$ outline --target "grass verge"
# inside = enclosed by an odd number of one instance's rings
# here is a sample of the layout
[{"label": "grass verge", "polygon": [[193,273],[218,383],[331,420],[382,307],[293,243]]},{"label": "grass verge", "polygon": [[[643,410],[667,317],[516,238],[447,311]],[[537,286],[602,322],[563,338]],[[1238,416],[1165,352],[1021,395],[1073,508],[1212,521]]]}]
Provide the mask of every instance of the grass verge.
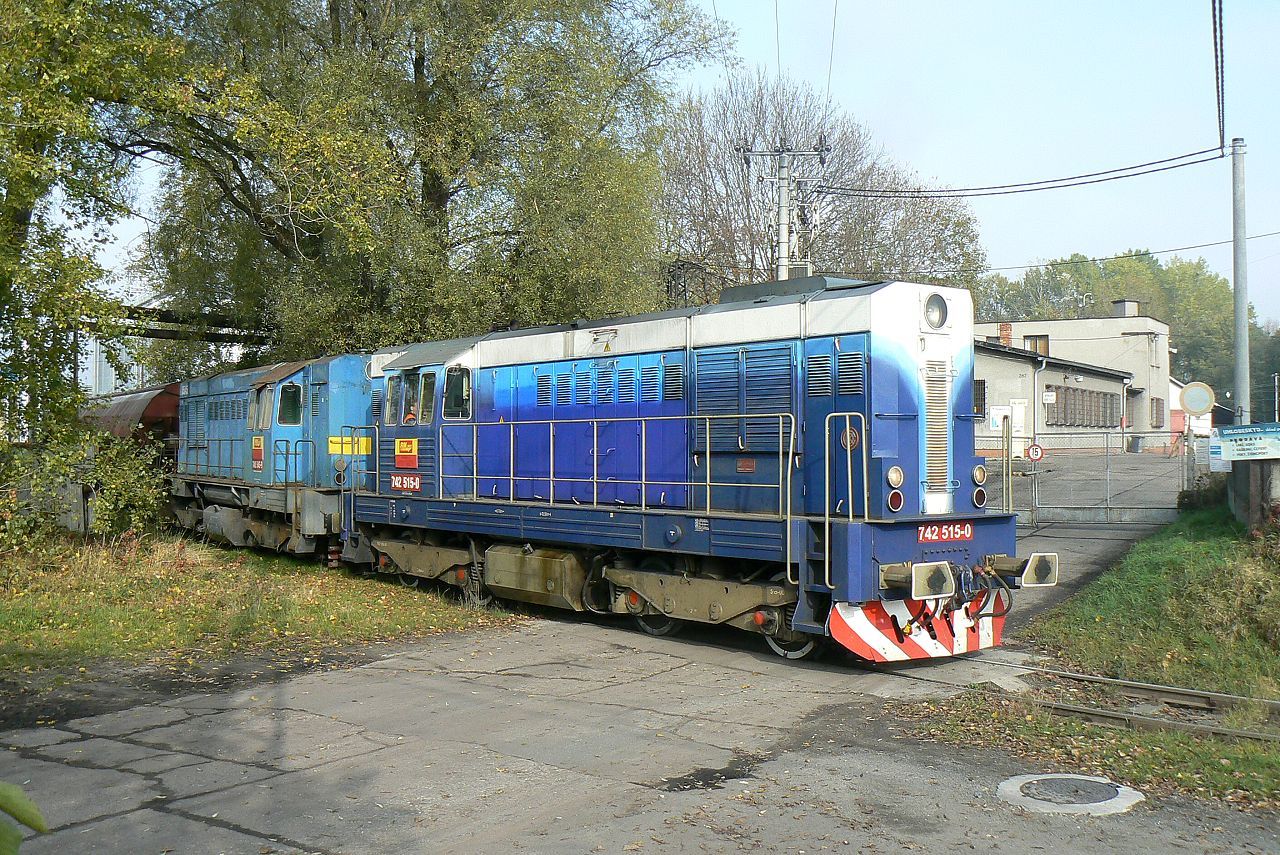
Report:
[{"label": "grass verge", "polygon": [[[1039,617],[1021,634],[1068,668],[1124,679],[1280,699],[1280,529],[1246,533],[1223,508],[1186,512],[1178,521],[1135,545],[1119,563],[1069,600]],[[1104,775],[1150,792],[1209,796],[1244,806],[1280,809],[1280,746],[1252,741],[1235,741],[1172,732],[1128,731],[1053,716],[1026,700],[973,691],[941,703],[917,705],[899,711],[918,734],[961,745],[993,745],[1062,770]],[[1124,700],[1064,682],[1036,681],[1035,695],[1079,704],[1085,699],[1111,706]],[[1267,729],[1257,712],[1245,710],[1226,721],[1226,726],[1250,730]]]},{"label": "grass verge", "polygon": [[1124,679],[1168,684],[1274,699],[1280,695],[1280,531],[1245,533],[1225,508],[1188,513],[1154,536],[1136,544],[1117,566],[1100,577],[1071,599],[1035,620],[1023,636],[1050,650],[1065,663],[1083,670]]},{"label": "grass verge", "polygon": [[1273,745],[1206,738],[1178,732],[1122,730],[1049,715],[1044,710],[1016,698],[1001,697],[987,692],[971,691],[950,700],[898,710],[916,734],[959,745],[994,747],[1056,770],[1103,776],[1133,786],[1149,794],[1179,794],[1219,799],[1240,807],[1275,810],[1280,807],[1280,754]]},{"label": "grass verge", "polygon": [[410,589],[325,568],[319,564],[270,554],[227,550],[172,535],[159,535],[104,544],[59,540],[3,557],[0,576],[0,675],[28,674],[106,659],[133,661],[219,659],[240,652],[321,649],[355,643],[408,638],[505,622],[513,618],[499,611],[468,608],[437,592]]}]

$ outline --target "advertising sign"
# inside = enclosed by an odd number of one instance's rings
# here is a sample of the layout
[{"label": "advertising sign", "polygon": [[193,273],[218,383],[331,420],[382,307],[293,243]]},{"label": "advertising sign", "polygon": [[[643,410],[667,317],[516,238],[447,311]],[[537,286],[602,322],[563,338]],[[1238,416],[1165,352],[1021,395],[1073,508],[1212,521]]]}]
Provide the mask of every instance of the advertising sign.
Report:
[{"label": "advertising sign", "polygon": [[397,438],[395,444],[394,467],[402,469],[418,469],[418,438],[407,439]]},{"label": "advertising sign", "polygon": [[1235,426],[1225,426],[1215,429],[1221,448],[1221,456],[1224,461],[1247,460],[1280,459],[1280,423],[1264,423]]}]

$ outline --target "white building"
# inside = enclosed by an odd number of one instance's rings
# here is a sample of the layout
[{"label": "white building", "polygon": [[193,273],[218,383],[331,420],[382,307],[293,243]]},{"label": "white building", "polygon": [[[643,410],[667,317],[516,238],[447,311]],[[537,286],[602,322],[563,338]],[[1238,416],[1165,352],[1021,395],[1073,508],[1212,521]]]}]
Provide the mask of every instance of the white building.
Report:
[{"label": "white building", "polygon": [[[1131,378],[1123,393],[1124,409],[1109,420],[1131,432],[1163,431],[1170,428],[1169,405],[1169,326],[1157,319],[1139,314],[1138,302],[1130,300],[1113,301],[1113,313],[1111,317],[980,323],[975,326],[975,337],[983,341],[1017,349],[1041,356],[1126,374]],[[1036,405],[1038,411],[1037,424],[1048,425],[1063,415],[1052,408],[1060,405],[1040,401]],[[1059,387],[1069,389],[1071,385],[1065,382]]]}]

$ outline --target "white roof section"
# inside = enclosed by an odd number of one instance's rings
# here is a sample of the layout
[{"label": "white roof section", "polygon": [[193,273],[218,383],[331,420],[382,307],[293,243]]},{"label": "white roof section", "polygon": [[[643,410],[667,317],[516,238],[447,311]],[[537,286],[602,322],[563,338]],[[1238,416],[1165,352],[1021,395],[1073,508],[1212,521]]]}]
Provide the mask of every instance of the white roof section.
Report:
[{"label": "white roof section", "polygon": [[782,284],[792,291],[772,295],[763,291],[770,283],[737,289],[744,294],[760,294],[749,300],[621,318],[579,322],[566,325],[496,332],[476,338],[410,345],[398,349],[403,353],[383,366],[386,370],[405,369],[431,364],[458,364],[481,368],[529,363],[595,358],[605,354],[623,355],[858,333],[871,330],[874,313],[881,321],[908,326],[914,336],[917,324],[902,315],[905,307],[914,313],[925,293],[943,293],[963,317],[971,317],[971,302],[966,290],[909,283],[887,282],[865,283],[821,277],[813,277]]}]

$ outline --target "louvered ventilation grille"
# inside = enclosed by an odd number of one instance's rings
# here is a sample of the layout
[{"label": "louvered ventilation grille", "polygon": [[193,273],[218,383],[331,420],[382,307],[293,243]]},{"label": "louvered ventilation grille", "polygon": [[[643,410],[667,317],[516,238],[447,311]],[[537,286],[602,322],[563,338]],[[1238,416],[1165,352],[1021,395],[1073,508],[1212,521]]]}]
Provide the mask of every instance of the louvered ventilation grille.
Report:
[{"label": "louvered ventilation grille", "polygon": [[[787,348],[773,348],[767,350],[747,351],[745,355],[745,375],[748,392],[743,402],[743,413],[787,413],[792,411],[792,370],[791,351]],[[785,422],[781,427],[777,418],[747,420],[745,434],[747,449],[758,452],[776,452],[779,445],[779,430],[786,430]]]},{"label": "louvered ventilation grille", "polygon": [[596,378],[597,387],[596,392],[596,401],[600,404],[612,404],[614,400],[615,374],[613,367],[599,367]]},{"label": "louvered ventilation grille", "polygon": [[832,359],[830,355],[815,355],[809,357],[807,363],[807,396],[812,397],[821,397],[830,396],[833,392],[832,369]]},{"label": "louvered ventilation grille", "polygon": [[617,395],[618,403],[623,404],[636,403],[636,378],[634,369],[623,369],[618,372],[618,386]]},{"label": "louvered ventilation grille", "polygon": [[553,378],[549,375],[538,375],[537,380],[536,405],[540,407],[547,406],[551,406],[553,397]]},{"label": "louvered ventilation grille", "polygon": [[566,406],[572,403],[571,375],[565,375],[561,375],[556,378],[556,402],[557,406]]},{"label": "louvered ventilation grille", "polygon": [[312,391],[311,396],[311,414],[313,418],[318,418],[320,415],[320,395],[318,391]]},{"label": "louvered ventilation grille", "polygon": [[641,368],[641,401],[659,401],[661,376],[661,367],[657,365],[652,365]]},{"label": "louvered ventilation grille", "polygon": [[947,363],[942,361],[928,361],[926,365],[925,383],[926,401],[926,468],[927,490],[946,490],[949,485],[948,447],[949,406],[951,377]]},{"label": "louvered ventilation grille", "polygon": [[371,414],[373,423],[377,424],[381,422],[383,415],[383,396],[384,394],[382,389],[374,389],[371,393]]},{"label": "louvered ventilation grille", "polygon": [[590,404],[592,399],[591,380],[590,374],[580,372],[575,374],[575,391],[574,400],[575,404],[582,405]]},{"label": "louvered ventilation grille", "polygon": [[862,353],[858,352],[839,354],[837,363],[838,373],[837,383],[839,395],[860,395],[864,393],[864,358]]},{"label": "louvered ventilation grille", "polygon": [[[739,377],[740,356],[738,352],[698,354],[696,363],[695,410],[698,415],[733,414],[739,413],[741,396]],[[710,423],[713,451],[734,451],[738,449],[739,421],[735,419],[713,419]],[[706,447],[706,421],[697,421],[697,444],[701,449]]]},{"label": "louvered ventilation grille", "polygon": [[680,363],[670,363],[665,366],[663,378],[663,400],[682,400],[685,394],[684,389],[684,366]]}]

